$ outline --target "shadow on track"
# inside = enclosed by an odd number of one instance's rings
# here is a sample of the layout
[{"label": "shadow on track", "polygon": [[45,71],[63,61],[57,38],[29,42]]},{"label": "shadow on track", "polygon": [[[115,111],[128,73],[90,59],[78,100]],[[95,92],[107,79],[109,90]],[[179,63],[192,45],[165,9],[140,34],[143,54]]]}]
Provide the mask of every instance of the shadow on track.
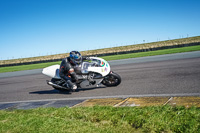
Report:
[{"label": "shadow on track", "polygon": [[[64,94],[69,94],[73,93],[73,91],[66,91],[68,90],[64,91],[66,90],[60,91],[55,89],[53,90],[44,90],[32,92],[29,92],[29,94],[59,94],[57,93]],[[91,90],[96,89],[100,89],[105,88],[107,87],[98,87],[96,88],[87,88],[81,89],[83,88],[78,89],[75,91],[74,92],[88,91]]]},{"label": "shadow on track", "polygon": [[53,89],[55,90],[45,90],[41,91],[29,92],[29,94],[59,94],[57,93],[66,94],[71,94],[71,92],[67,91],[60,91]]},{"label": "shadow on track", "polygon": [[101,87],[88,88],[81,88],[77,90],[77,92],[80,91],[87,91],[95,89],[99,89],[106,88],[105,86],[101,86]]}]

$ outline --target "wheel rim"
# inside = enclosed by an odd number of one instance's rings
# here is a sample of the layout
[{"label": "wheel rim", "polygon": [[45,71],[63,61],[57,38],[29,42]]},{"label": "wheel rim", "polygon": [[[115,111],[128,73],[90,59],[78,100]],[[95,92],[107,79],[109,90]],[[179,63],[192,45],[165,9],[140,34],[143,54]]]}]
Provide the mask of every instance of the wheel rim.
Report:
[{"label": "wheel rim", "polygon": [[107,83],[111,85],[116,84],[118,81],[118,79],[113,76],[109,76],[108,80],[107,78]]}]

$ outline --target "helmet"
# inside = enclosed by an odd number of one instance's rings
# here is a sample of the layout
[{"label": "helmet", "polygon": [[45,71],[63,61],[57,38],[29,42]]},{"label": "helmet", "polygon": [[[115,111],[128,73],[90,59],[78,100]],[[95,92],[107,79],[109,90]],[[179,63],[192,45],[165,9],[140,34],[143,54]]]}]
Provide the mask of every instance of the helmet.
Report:
[{"label": "helmet", "polygon": [[82,61],[82,57],[80,53],[81,52],[75,51],[71,51],[70,54],[70,60],[71,60],[73,64],[80,64]]}]

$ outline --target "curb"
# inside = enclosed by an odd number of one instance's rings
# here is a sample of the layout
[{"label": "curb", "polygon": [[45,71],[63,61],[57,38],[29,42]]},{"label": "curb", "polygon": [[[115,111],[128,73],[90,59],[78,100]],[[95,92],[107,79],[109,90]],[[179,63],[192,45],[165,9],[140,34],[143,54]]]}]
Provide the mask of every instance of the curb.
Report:
[{"label": "curb", "polygon": [[115,98],[97,99],[90,99],[86,100],[81,103],[78,104],[72,107],[89,107],[97,105],[100,106],[105,106],[122,107],[133,107],[138,106],[142,107],[151,106],[163,106],[167,105],[174,106],[184,106],[187,108],[194,106],[199,107],[200,107],[200,96],[197,96],[193,97],[130,97],[125,99]]},{"label": "curb", "polygon": [[71,107],[86,107],[97,106],[95,105],[100,106],[113,106],[117,105],[117,104],[122,102],[123,101],[125,100],[121,98],[105,98],[103,99],[89,99],[82,102]]},{"label": "curb", "polygon": [[185,97],[138,97],[118,98],[112,98],[92,99],[83,99],[65,100],[61,100],[63,99],[57,100],[38,101],[20,102],[14,102],[4,103],[0,103],[0,110],[4,110],[25,109],[23,110],[37,108],[39,107],[42,108],[52,107],[57,108],[64,107],[68,107],[72,108],[77,107],[84,107],[103,106],[123,107],[135,107],[140,106],[138,107],[157,106],[163,106],[167,105],[172,106],[183,106],[187,108],[194,106],[199,107],[200,107],[200,96],[187,96],[189,97],[183,96]]}]

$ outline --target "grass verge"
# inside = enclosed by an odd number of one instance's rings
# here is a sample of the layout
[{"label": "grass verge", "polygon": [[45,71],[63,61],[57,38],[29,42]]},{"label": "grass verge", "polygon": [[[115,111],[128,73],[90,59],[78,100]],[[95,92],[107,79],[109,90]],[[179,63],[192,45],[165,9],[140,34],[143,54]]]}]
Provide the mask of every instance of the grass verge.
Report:
[{"label": "grass verge", "polygon": [[[137,50],[154,48],[170,46],[179,46],[184,44],[188,44],[188,45],[196,43],[200,43],[200,36],[196,36],[194,37],[190,37],[178,39],[169,40],[154,42],[139,44],[130,45],[115,47],[107,48],[97,49],[93,50],[81,51],[82,55],[87,56],[99,54],[114,53],[119,52],[130,51]],[[66,57],[69,53],[62,53],[64,54],[59,54],[43,56],[36,57],[24,58],[17,59],[5,60],[0,60],[0,65],[7,64],[11,64],[22,63],[38,61],[43,61],[55,59],[61,59]]]},{"label": "grass verge", "polygon": [[70,108],[66,107],[62,108],[39,108],[27,110],[15,110],[11,111],[5,110],[0,110],[0,132],[39,132],[57,132],[84,133],[93,133],[116,132],[120,133],[133,132],[200,132],[200,109],[195,107],[188,108],[182,107],[163,106],[143,107],[118,107],[120,108],[105,106],[95,106],[93,107],[84,107]]},{"label": "grass verge", "polygon": [[9,72],[20,71],[25,70],[29,70],[43,68],[53,65],[62,63],[59,61],[58,62],[54,62],[44,63],[35,64],[25,65],[16,66],[4,67],[0,67],[0,73]]},{"label": "grass verge", "polygon": [[107,56],[101,58],[104,58],[106,60],[116,60],[120,59],[135,58],[140,57],[151,56],[160,55],[169,54],[178,53],[189,52],[196,51],[200,51],[200,45],[196,45],[198,46],[192,46],[179,48],[175,48],[162,50],[153,51],[145,52],[134,53],[128,54],[123,54],[119,55]]},{"label": "grass verge", "polygon": [[[192,46],[179,48],[175,48],[163,50],[152,51],[146,52],[135,53],[127,54],[117,55],[107,56],[101,57],[108,61],[111,60],[125,59],[130,58],[134,58],[148,56],[161,55],[166,54],[179,53],[183,52],[198,51],[200,50],[200,45],[196,45],[198,46]],[[61,63],[59,60],[58,62],[42,63],[38,64],[26,65],[17,66],[5,67],[1,67],[0,69],[0,73],[7,72],[19,71],[26,70],[37,69],[46,67],[52,65],[56,64],[60,64]]]}]

